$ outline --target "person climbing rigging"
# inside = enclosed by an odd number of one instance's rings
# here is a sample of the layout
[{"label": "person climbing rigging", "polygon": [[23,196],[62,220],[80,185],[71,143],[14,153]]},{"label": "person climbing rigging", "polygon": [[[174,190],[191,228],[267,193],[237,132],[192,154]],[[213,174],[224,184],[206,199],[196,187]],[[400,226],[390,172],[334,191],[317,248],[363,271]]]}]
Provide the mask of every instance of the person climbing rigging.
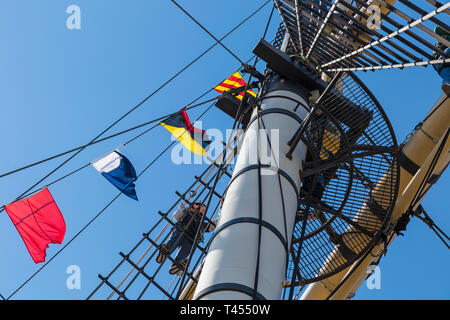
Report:
[{"label": "person climbing rigging", "polygon": [[[442,84],[441,89],[445,92],[447,96],[450,96],[450,63],[446,63],[438,64],[433,64],[433,68],[436,70],[442,79]],[[433,52],[433,59],[442,59],[450,57],[450,48],[446,46],[440,42],[437,42],[435,46],[443,52],[445,56],[441,55],[437,52]],[[435,26],[434,32],[442,37],[448,41],[450,41],[450,33],[438,26]]]},{"label": "person climbing rigging", "polygon": [[160,251],[156,259],[157,263],[163,263],[166,259],[178,246],[180,249],[174,260],[174,262],[169,270],[169,274],[174,274],[181,275],[187,264],[187,258],[190,253],[193,246],[197,231],[200,228],[199,234],[195,246],[199,242],[203,241],[203,232],[211,232],[215,230],[218,219],[213,220],[209,223],[204,221],[206,207],[202,202],[197,202],[186,208],[184,203],[180,204],[179,208],[175,213],[173,218],[177,221],[170,238],[167,243],[160,246]]}]

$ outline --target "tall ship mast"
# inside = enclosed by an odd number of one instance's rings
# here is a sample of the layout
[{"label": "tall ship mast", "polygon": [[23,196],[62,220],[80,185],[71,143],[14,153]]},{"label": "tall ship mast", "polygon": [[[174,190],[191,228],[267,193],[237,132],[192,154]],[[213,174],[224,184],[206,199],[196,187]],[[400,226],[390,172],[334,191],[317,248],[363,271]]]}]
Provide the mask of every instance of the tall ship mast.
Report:
[{"label": "tall ship mast", "polygon": [[[232,71],[234,84],[228,78],[215,88],[218,94],[212,101],[215,111],[234,123],[220,153],[206,156],[202,149],[206,144],[199,143],[200,153],[211,163],[194,177],[189,186],[175,192],[178,199],[159,212],[158,220],[141,234],[133,247],[119,253],[120,261],[109,270],[99,270],[98,283],[86,299],[127,300],[153,299],[176,300],[336,300],[351,299],[385,256],[389,247],[405,229],[412,217],[425,221],[448,247],[448,236],[436,226],[420,203],[449,164],[450,88],[444,78],[441,95],[437,101],[430,101],[430,110],[403,142],[397,141],[393,127],[377,98],[358,76],[360,72],[428,67],[439,69],[436,74],[449,67],[450,28],[447,23],[450,3],[428,0],[415,4],[407,0],[272,0],[263,4],[273,8],[260,40],[256,38],[251,60],[244,62],[179,3],[171,0],[176,7],[240,63],[237,72]],[[173,134],[178,119],[187,119],[184,110],[157,121]],[[191,137],[200,132],[189,123],[181,133],[192,132]],[[266,39],[268,28],[276,29],[275,39]],[[270,20],[278,15],[282,23],[275,26]],[[185,257],[178,260],[182,250],[186,250]],[[19,199],[29,196],[26,191]]]},{"label": "tall ship mast", "polygon": [[[217,229],[205,246],[199,246],[182,275],[168,286],[157,281],[160,268],[144,271],[158,253],[158,248],[168,236],[167,228],[174,225],[169,213],[177,204],[161,215],[161,220],[130,253],[122,254],[121,264],[130,265],[149,280],[145,290],[160,289],[168,299],[350,299],[367,276],[368,267],[376,266],[386,249],[405,226],[409,217],[421,215],[420,202],[432,184],[429,178],[440,176],[448,164],[448,135],[450,103],[444,92],[420,125],[403,144],[398,144],[389,120],[375,97],[354,72],[448,63],[448,58],[435,61],[421,46],[433,47],[430,40],[420,37],[416,30],[424,31],[437,42],[442,38],[422,25],[428,18],[448,31],[448,26],[436,17],[449,7],[433,1],[434,10],[428,13],[406,1],[399,1],[421,14],[421,18],[414,20],[395,7],[395,1],[372,1],[380,10],[378,17],[384,22],[377,29],[370,26],[369,3],[362,1],[289,1],[275,0],[273,4],[282,21],[275,38],[271,43],[263,39],[256,44],[253,53],[267,64],[267,69],[259,72],[244,64],[243,69],[257,82],[258,95],[240,101],[225,93],[217,100],[216,107],[235,120],[246,133],[241,137],[235,167],[223,163],[229,152],[219,156],[188,190],[178,194],[181,201],[216,198],[216,205],[209,218],[213,219],[223,196],[224,200]],[[103,287],[112,290],[108,298],[125,298],[125,292],[132,286],[131,271],[117,285],[110,281],[117,271],[117,266],[108,276],[100,276],[101,283],[88,298],[94,298]],[[208,177],[209,171],[214,176],[228,179],[228,186],[223,194],[214,193],[214,179]],[[135,248],[148,245],[148,255],[132,259]],[[275,129],[278,133],[278,141],[271,141],[269,133]],[[406,34],[421,43],[420,47],[407,40]],[[195,199],[185,198],[194,189]],[[398,16],[407,23],[403,25],[396,22]],[[251,161],[251,154],[257,154],[256,161]],[[263,152],[258,149],[262,146],[270,146]],[[235,150],[235,141],[228,148]]]}]

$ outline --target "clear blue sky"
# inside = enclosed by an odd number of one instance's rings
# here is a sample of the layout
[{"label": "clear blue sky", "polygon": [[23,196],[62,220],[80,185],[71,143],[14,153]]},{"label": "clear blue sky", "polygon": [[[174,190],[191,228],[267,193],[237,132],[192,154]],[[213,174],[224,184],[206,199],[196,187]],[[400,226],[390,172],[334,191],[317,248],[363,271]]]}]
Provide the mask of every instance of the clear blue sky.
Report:
[{"label": "clear blue sky", "polygon": [[[0,36],[2,43],[0,54],[0,71],[1,149],[0,172],[6,172],[46,157],[86,143],[213,43],[212,39],[169,1],[136,0],[124,2],[100,0],[58,0],[34,1],[3,1],[0,5]],[[174,190],[184,190],[203,169],[205,165],[175,166],[168,153],[136,182],[140,202],[136,202],[123,196],[73,242],[62,253],[15,295],[13,299],[85,299],[99,282],[97,273],[106,275],[120,259],[119,251],[128,252],[159,217],[157,210],[165,211],[176,198]],[[397,239],[381,263],[381,290],[368,290],[364,284],[354,299],[450,299],[449,253],[447,249],[422,222],[412,219],[405,236]],[[391,121],[400,142],[425,115],[440,95],[440,79],[431,68],[420,67],[403,70],[357,73],[378,99]],[[114,128],[112,133],[177,110],[228,76],[238,67],[238,63],[218,45],[192,67]],[[70,239],[118,193],[92,166],[49,188],[64,215],[67,227],[65,243]],[[0,215],[0,293],[7,296],[40,266],[33,263],[19,235],[6,214]],[[263,0],[245,1],[231,0],[225,5],[223,1],[198,0],[179,2],[216,36],[221,37],[261,4]],[[161,127],[122,149],[139,173],[170,141],[170,135]],[[254,46],[262,35],[270,10],[268,6],[224,42],[243,60],[248,59]],[[62,158],[0,180],[0,205],[7,204],[60,163]],[[450,231],[448,195],[450,180],[446,172],[428,194],[423,204],[436,223],[445,231]],[[105,154],[133,136],[132,133],[85,150],[53,177],[59,177]],[[232,119],[213,109],[203,120],[204,126],[225,130],[232,126]],[[66,25],[66,8],[73,3],[81,7],[81,30],[67,30]],[[77,264],[81,269],[81,290],[67,290],[66,285],[66,267]],[[267,38],[272,40],[280,19],[276,14]],[[61,245],[49,245],[47,259],[59,250]],[[189,113],[194,120],[204,108]]]}]

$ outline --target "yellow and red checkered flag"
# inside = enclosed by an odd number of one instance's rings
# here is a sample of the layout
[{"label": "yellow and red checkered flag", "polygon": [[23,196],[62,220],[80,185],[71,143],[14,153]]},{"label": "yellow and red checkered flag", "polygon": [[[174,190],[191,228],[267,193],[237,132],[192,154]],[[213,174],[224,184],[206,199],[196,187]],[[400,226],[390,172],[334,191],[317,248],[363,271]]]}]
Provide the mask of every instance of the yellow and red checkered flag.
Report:
[{"label": "yellow and red checkered flag", "polygon": [[[246,86],[246,83],[238,71],[237,71],[229,77],[224,81],[214,88],[214,90],[220,93],[223,93],[224,91],[228,91],[231,89],[237,88],[241,87]],[[235,96],[237,99],[242,100],[243,96],[244,96],[244,92],[239,93],[241,94]],[[256,93],[251,90],[247,90],[248,93],[255,97],[256,97]]]}]

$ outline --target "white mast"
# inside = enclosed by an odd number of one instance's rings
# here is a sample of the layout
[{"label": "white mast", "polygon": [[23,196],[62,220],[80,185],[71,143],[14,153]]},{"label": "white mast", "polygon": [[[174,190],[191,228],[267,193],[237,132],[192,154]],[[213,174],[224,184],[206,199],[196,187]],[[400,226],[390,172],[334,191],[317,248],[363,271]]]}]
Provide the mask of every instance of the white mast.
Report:
[{"label": "white mast", "polygon": [[[300,187],[300,174],[307,149],[303,143],[299,143],[291,160],[285,157],[289,148],[287,143],[309,112],[306,91],[293,82],[276,75],[267,82],[261,97],[260,110],[255,106],[226,195],[219,224],[214,238],[211,243],[193,299],[281,299],[281,285],[285,272],[298,202],[298,194]],[[282,48],[286,48],[288,40],[286,35]],[[258,155],[262,165],[258,167]]]}]

